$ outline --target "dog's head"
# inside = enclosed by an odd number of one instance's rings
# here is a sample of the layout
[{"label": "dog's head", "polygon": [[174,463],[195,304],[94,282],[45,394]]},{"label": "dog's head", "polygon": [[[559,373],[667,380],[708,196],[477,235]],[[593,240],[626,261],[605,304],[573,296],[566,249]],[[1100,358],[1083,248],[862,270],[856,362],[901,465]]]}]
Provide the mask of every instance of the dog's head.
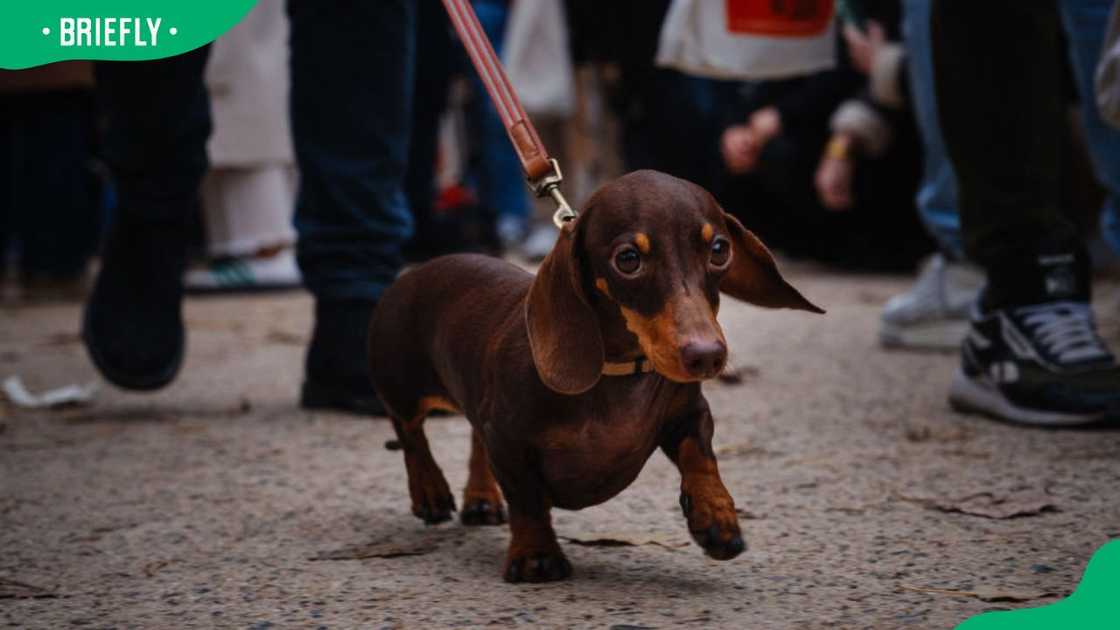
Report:
[{"label": "dog's head", "polygon": [[724,366],[727,352],[725,337],[716,319],[720,292],[762,307],[797,309],[823,313],[783,279],[766,247],[736,219],[724,212],[709,192],[684,180],[654,171],[637,171],[605,185],[592,196],[579,218],[566,224],[553,250],[542,264],[527,299],[526,318],[533,359],[542,381],[554,391],[573,395],[590,389],[599,380],[605,358],[600,312],[616,309],[628,331],[658,373],[677,382],[699,381],[716,376]]}]

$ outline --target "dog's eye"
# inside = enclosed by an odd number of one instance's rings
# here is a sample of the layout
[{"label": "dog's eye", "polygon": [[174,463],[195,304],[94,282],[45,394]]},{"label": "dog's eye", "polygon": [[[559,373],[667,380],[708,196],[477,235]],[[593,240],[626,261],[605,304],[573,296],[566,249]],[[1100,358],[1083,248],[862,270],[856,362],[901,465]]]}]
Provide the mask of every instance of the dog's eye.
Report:
[{"label": "dog's eye", "polygon": [[731,254],[731,245],[725,238],[716,238],[713,242],[711,248],[710,260],[711,264],[717,267],[723,267],[729,262]]},{"label": "dog's eye", "polygon": [[626,275],[634,274],[640,268],[641,262],[641,258],[639,252],[635,249],[631,247],[626,247],[617,252],[614,257],[614,265],[620,272]]}]

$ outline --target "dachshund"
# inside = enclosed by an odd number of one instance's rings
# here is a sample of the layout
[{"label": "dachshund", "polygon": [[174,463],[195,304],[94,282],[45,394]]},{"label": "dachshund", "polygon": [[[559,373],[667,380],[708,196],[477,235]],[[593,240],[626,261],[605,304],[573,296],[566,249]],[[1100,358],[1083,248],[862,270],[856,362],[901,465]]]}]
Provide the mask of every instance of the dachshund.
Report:
[{"label": "dachshund", "polygon": [[579,216],[566,224],[535,277],[501,259],[467,254],[438,257],[404,274],[385,291],[372,317],[369,339],[372,381],[392,421],[405,459],[412,513],[430,524],[449,520],[456,504],[444,475],[432,455],[422,426],[434,409],[466,414],[473,431],[461,520],[466,525],[505,523],[504,496],[512,538],[503,570],[508,582],[543,582],[567,578],[572,570],[551,526],[551,508],[577,510],[607,501],[631,484],[657,447],[676,464],[681,475],[680,503],[691,535],[712,559],[728,560],[745,550],[733,500],[721,480],[712,446],[713,420],[700,383],[721,373],[727,358],[726,340],[716,318],[721,292],[761,307],[797,309],[823,313],[783,279],[766,247],[703,188],[656,171],[636,171],[605,185],[592,196]]}]

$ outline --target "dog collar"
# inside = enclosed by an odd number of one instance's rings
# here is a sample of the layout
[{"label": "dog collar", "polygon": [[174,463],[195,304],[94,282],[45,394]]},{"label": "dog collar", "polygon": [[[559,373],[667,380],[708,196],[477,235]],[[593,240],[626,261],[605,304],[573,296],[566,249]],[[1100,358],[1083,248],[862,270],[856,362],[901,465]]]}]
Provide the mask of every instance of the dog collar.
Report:
[{"label": "dog collar", "polygon": [[642,373],[648,373],[653,371],[653,365],[646,357],[640,357],[632,361],[620,362],[604,362],[601,373],[605,376],[627,376]]}]

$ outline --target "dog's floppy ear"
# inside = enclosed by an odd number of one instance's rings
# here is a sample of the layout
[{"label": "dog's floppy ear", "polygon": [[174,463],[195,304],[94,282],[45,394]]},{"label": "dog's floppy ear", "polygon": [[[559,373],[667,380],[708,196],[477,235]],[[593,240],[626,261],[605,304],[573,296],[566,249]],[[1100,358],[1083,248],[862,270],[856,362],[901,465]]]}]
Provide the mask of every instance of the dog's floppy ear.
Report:
[{"label": "dog's floppy ear", "polygon": [[525,315],[533,362],[543,383],[551,389],[563,394],[573,395],[585,392],[596,384],[600,377],[604,360],[604,348],[597,318],[587,299],[578,255],[581,241],[579,223],[586,218],[586,214],[564,226],[552,251],[542,263],[530,290],[526,304]]},{"label": "dog's floppy ear", "polygon": [[724,212],[724,217],[732,244],[732,262],[720,285],[721,291],[738,299],[759,306],[771,308],[788,308],[821,313],[825,312],[805,298],[780,275],[773,257],[763,243],[734,217]]}]

